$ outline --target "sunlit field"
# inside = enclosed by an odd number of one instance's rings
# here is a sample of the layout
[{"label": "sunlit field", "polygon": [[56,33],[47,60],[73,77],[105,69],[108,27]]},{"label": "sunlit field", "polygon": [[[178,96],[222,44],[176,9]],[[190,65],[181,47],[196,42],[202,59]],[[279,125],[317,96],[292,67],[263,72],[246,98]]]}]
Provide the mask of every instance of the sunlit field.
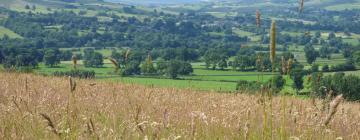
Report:
[{"label": "sunlit field", "polygon": [[[102,82],[89,80],[74,80],[76,84],[69,84],[69,78],[53,78],[22,74],[0,73],[0,89],[2,93],[0,97],[0,121],[1,139],[96,139],[100,138],[107,139],[272,139],[356,139],[360,137],[359,111],[360,107],[359,103],[341,102],[338,107],[328,106],[330,101],[322,100],[311,100],[288,97],[275,97],[270,100],[259,95],[250,95],[246,93],[232,94],[221,94],[213,92],[205,92],[189,90],[182,90],[171,88],[152,88],[130,84]],[[335,109],[337,110],[328,124],[324,124],[327,117]]]}]

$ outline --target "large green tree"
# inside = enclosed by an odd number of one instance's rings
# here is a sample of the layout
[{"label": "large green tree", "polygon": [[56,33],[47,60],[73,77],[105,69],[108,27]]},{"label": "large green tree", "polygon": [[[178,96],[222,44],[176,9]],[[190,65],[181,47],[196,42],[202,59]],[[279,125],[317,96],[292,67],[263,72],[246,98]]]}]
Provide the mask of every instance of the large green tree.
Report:
[{"label": "large green tree", "polygon": [[306,44],[304,50],[306,59],[309,64],[312,64],[317,58],[319,54],[312,45],[313,44]]},{"label": "large green tree", "polygon": [[60,64],[60,51],[57,49],[46,49],[44,55],[44,62],[46,66],[53,67],[57,65],[58,64]]}]

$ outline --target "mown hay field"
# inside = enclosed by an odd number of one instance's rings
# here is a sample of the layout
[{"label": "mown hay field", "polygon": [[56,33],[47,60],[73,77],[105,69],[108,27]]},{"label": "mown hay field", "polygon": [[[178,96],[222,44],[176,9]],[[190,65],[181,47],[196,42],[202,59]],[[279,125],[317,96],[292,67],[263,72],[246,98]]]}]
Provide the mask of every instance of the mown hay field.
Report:
[{"label": "mown hay field", "polygon": [[69,78],[63,78],[45,77],[27,74],[0,73],[0,139],[138,139],[262,139],[356,139],[360,138],[360,104],[356,103],[342,102],[336,109],[337,111],[327,126],[324,125],[325,119],[332,109],[328,107],[329,103],[322,100],[299,99],[294,97],[275,97],[271,100],[256,94],[250,95],[246,93],[232,94],[188,90],[169,88],[152,88],[144,86],[110,82],[103,82],[91,80],[83,80],[73,79],[70,85]]}]

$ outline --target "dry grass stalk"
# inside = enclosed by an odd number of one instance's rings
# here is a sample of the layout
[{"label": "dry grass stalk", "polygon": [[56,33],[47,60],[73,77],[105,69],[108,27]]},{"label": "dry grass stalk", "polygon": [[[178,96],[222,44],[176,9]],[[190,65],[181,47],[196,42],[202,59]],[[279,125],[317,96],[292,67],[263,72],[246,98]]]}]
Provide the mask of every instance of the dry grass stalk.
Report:
[{"label": "dry grass stalk", "polygon": [[74,79],[70,76],[69,77],[69,83],[70,91],[73,92],[76,90],[76,83]]},{"label": "dry grass stalk", "polygon": [[95,135],[97,140],[99,140],[100,139],[96,132],[96,129],[92,119],[90,117],[89,123],[88,121],[87,125],[88,133],[89,131],[90,135],[94,135],[93,134]]},{"label": "dry grass stalk", "polygon": [[62,135],[57,131],[57,130],[53,122],[49,116],[43,113],[40,114],[47,122],[48,127],[50,128],[52,132],[58,136]]},{"label": "dry grass stalk", "polygon": [[168,109],[165,109],[164,113],[163,114],[163,126],[164,128],[168,128],[169,126],[169,114]]},{"label": "dry grass stalk", "polygon": [[131,51],[132,50],[128,49],[125,54],[125,61],[127,61],[129,57]]},{"label": "dry grass stalk", "polygon": [[289,75],[292,68],[293,60],[293,59],[290,58],[287,63],[287,72]]},{"label": "dry grass stalk", "polygon": [[75,55],[72,56],[73,68],[76,69],[77,67],[77,56]]},{"label": "dry grass stalk", "polygon": [[257,10],[256,13],[256,24],[258,28],[261,26],[261,15],[259,10]]},{"label": "dry grass stalk", "polygon": [[324,122],[324,125],[327,126],[328,126],[328,125],[334,116],[337,111],[337,109],[339,105],[343,99],[343,94],[336,96],[334,100],[330,103],[330,109],[328,114]]},{"label": "dry grass stalk", "polygon": [[141,106],[137,105],[136,109],[136,113],[134,117],[134,120],[137,128],[142,134],[146,133],[144,131],[143,125],[142,127],[142,123],[140,123],[140,117],[142,109]]},{"label": "dry grass stalk", "polygon": [[[102,139],[143,139],[145,135],[150,139],[172,139],[176,137],[182,139],[225,139],[245,139],[244,131],[238,132],[248,126],[247,139],[262,139],[263,119],[262,113],[267,113],[267,130],[269,130],[270,116],[269,101],[267,100],[260,104],[256,102],[261,96],[245,92],[236,96],[229,94],[222,94],[212,91],[198,91],[179,89],[150,87],[130,84],[97,81],[97,87],[87,86],[95,81],[78,79],[76,92],[82,93],[76,95],[76,104],[72,104],[70,114],[65,106],[68,102],[69,88],[69,83],[68,79],[53,77],[46,77],[24,74],[0,73],[0,113],[0,139],[59,139],[46,125],[43,117],[37,114],[48,112],[54,127],[61,134],[60,138],[69,139],[96,139],[96,135]],[[273,131],[267,131],[265,136],[269,140],[272,133],[274,139],[281,139],[281,129],[285,139],[296,135],[302,139],[321,139],[328,140],[340,137],[347,139],[358,139],[360,135],[360,118],[359,113],[360,103],[349,102],[338,106],[338,111],[330,121],[331,133],[318,133],[326,131],[327,127],[322,127],[327,114],[321,117],[319,110],[314,109],[309,99],[300,99],[296,97],[288,96],[279,97],[273,96]],[[29,88],[32,92],[30,108],[34,113],[36,117],[26,112],[23,102],[18,101],[27,97],[23,90],[18,90],[18,86],[24,84],[25,77],[29,77]],[[190,125],[191,119],[189,114],[195,110],[199,110],[208,116],[208,123],[201,123],[197,120],[205,120],[194,116],[193,130]],[[157,122],[162,122],[167,113],[163,113],[166,108],[171,120],[169,129],[164,128]],[[17,96],[17,104],[23,109],[23,115],[10,99]],[[141,114],[136,111],[136,106],[139,102],[141,106]],[[251,110],[250,116],[246,113],[241,108]],[[282,118],[285,118],[285,127],[281,128]],[[139,114],[137,123],[133,122],[136,114]],[[281,106],[282,97],[288,104]],[[267,104],[266,112],[263,112],[263,103]],[[340,108],[345,108],[344,115],[340,114]],[[319,114],[315,119],[308,118],[317,113]],[[140,131],[137,124],[144,129],[144,134]],[[286,107],[286,116],[282,117],[283,113]],[[145,97],[152,93],[150,100]],[[116,96],[110,96],[116,90]],[[134,102],[129,105],[128,100]],[[30,82],[32,81],[44,81],[42,82]],[[91,117],[92,125],[89,117]]]},{"label": "dry grass stalk", "polygon": [[282,69],[282,74],[285,75],[287,74],[287,64],[284,56],[281,57],[281,62],[282,66],[281,69],[282,67],[281,71]]},{"label": "dry grass stalk", "polygon": [[247,120],[245,124],[244,131],[244,139],[247,140],[249,139],[249,134],[250,124],[250,120],[249,122],[251,115],[251,111],[249,108],[247,111]]},{"label": "dry grass stalk", "polygon": [[115,68],[115,73],[118,72],[120,66],[116,59],[110,57],[109,59],[114,66]]},{"label": "dry grass stalk", "polygon": [[271,63],[275,63],[276,53],[276,23],[273,19],[270,31],[270,57]]},{"label": "dry grass stalk", "polygon": [[300,3],[299,8],[299,12],[302,13],[304,8],[304,0],[300,0],[300,1],[299,5]]}]

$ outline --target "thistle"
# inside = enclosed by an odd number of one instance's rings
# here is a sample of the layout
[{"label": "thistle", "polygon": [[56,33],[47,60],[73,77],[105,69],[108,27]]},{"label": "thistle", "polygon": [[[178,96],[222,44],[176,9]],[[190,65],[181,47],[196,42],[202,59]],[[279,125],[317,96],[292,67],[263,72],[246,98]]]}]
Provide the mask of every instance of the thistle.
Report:
[{"label": "thistle", "polygon": [[270,57],[271,63],[275,64],[273,63],[275,63],[276,51],[276,25],[275,21],[272,21],[272,23],[270,31]]},{"label": "thistle", "polygon": [[259,10],[257,10],[256,13],[256,24],[258,28],[261,26],[261,15]]},{"label": "thistle", "polygon": [[76,69],[77,62],[77,58],[75,54],[74,56],[73,54],[72,59],[74,69]]},{"label": "thistle", "polygon": [[118,72],[119,68],[119,64],[116,59],[110,57],[109,59],[114,66],[115,68],[115,73]]}]

